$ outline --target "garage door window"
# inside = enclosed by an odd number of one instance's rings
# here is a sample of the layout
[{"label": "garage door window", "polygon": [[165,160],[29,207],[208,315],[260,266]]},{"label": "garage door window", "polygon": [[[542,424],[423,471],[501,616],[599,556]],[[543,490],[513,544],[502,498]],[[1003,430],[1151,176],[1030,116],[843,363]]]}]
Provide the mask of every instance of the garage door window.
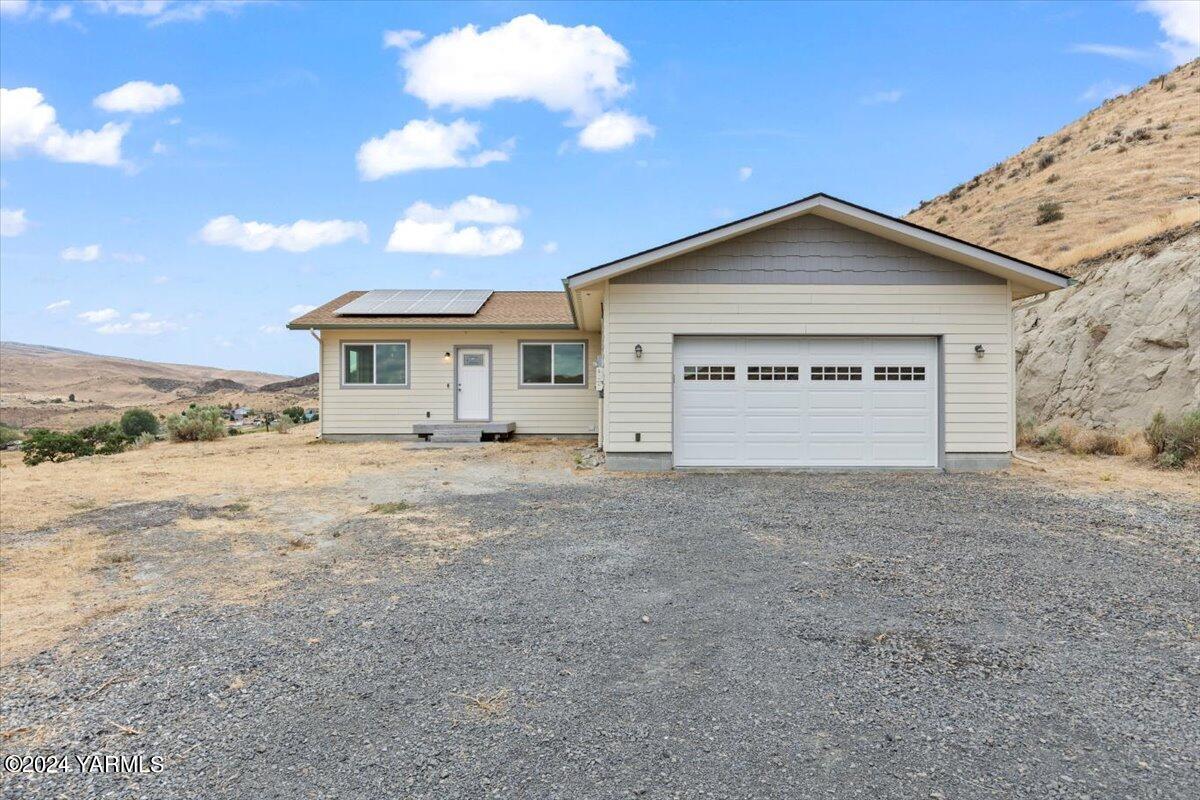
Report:
[{"label": "garage door window", "polygon": [[751,381],[799,381],[799,366],[760,366],[747,366],[747,379]]},{"label": "garage door window", "polygon": [[693,365],[683,367],[683,380],[688,381],[732,381],[736,379],[736,367],[731,365]]},{"label": "garage door window", "polygon": [[874,366],[874,380],[879,381],[925,381],[925,366]]},{"label": "garage door window", "polygon": [[810,377],[812,381],[862,381],[862,366],[821,365],[811,367]]}]

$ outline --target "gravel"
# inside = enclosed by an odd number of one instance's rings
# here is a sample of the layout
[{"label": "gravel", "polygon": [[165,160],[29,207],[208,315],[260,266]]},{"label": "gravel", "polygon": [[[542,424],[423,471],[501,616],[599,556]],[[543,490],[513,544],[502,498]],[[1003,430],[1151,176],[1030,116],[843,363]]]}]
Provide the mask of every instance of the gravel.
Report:
[{"label": "gravel", "polygon": [[803,473],[598,477],[570,485],[447,498],[409,511],[408,525],[446,515],[483,536],[435,566],[408,562],[418,544],[396,531],[406,517],[365,516],[323,534],[352,537],[359,550],[256,606],[197,604],[149,609],[136,623],[71,655],[44,654],[25,664],[3,695],[4,728],[44,726],[51,734],[43,748],[6,746],[6,753],[135,753],[164,756],[164,770],[155,774],[6,776],[2,796],[274,798],[390,797],[907,798],[1191,798],[1200,782],[1200,508],[1162,499],[1061,495],[1022,479],[1003,476]]}]

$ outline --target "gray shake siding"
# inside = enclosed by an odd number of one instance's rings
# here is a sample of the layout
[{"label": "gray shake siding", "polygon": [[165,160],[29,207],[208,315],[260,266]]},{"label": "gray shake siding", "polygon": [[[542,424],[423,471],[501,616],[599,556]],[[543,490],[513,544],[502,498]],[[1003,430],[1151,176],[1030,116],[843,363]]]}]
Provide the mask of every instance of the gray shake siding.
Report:
[{"label": "gray shake siding", "polygon": [[613,278],[613,284],[709,284],[842,285],[1003,285],[1004,281],[989,274],[920,252],[841,224],[815,216],[804,216]]}]

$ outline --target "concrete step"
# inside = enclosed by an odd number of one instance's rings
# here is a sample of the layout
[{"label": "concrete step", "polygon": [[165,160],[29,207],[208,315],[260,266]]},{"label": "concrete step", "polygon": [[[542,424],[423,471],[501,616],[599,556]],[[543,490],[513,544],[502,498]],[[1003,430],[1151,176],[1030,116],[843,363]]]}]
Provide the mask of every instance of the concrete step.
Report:
[{"label": "concrete step", "polygon": [[483,430],[478,428],[473,430],[465,430],[461,429],[453,430],[435,430],[430,437],[429,441],[436,443],[463,442],[480,442],[482,439]]}]

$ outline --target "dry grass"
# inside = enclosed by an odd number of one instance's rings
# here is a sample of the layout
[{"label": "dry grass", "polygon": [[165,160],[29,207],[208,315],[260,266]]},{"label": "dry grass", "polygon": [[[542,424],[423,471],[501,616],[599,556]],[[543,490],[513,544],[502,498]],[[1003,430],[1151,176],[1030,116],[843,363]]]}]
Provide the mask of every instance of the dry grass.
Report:
[{"label": "dry grass", "polygon": [[1125,247],[1142,242],[1172,230],[1200,224],[1200,204],[1180,207],[1163,213],[1117,232],[1069,249],[1054,256],[1047,262],[1046,266],[1062,270],[1084,261],[1096,258]]},{"label": "dry grass", "polygon": [[461,693],[454,693],[453,696],[463,699],[469,709],[484,716],[503,716],[509,709],[511,700],[508,688],[503,688],[493,693],[489,694],[470,695]]},{"label": "dry grass", "polygon": [[1027,449],[1019,451],[1020,455],[1035,462],[1030,464],[1016,459],[1011,469],[1012,474],[1045,483],[1049,482],[1069,491],[1140,496],[1150,492],[1186,502],[1200,503],[1200,472],[1163,471],[1135,458],[1127,456],[1079,456],[1065,452],[1051,452]]},{"label": "dry grass", "polygon": [[[288,436],[244,436],[203,443],[161,444],[117,455],[26,467],[17,452],[0,452],[0,558],[4,571],[0,587],[0,665],[76,640],[80,632],[117,629],[135,620],[147,606],[197,602],[257,604],[320,568],[327,576],[355,582],[370,580],[380,566],[363,558],[359,536],[378,536],[378,527],[361,534],[334,532],[343,523],[363,520],[364,500],[403,496],[422,509],[420,515],[381,516],[389,535],[406,539],[403,562],[389,568],[427,569],[452,560],[486,534],[460,520],[443,518],[427,506],[447,493],[482,494],[589,479],[589,473],[570,469],[574,442],[531,441],[470,450],[413,450],[392,442],[316,445],[315,426],[303,426]],[[204,510],[200,515],[181,511],[164,525],[131,532],[118,525],[125,503],[181,503]]]},{"label": "dry grass", "polygon": [[[1126,95],[1108,101],[1085,116],[909,214],[909,220],[1021,258],[1062,268],[1175,227],[1193,223],[1200,215],[1200,59],[1175,69],[1163,82],[1154,81]],[[1038,206],[1054,202],[1062,203],[1063,220],[1037,225]],[[1049,182],[1043,169],[1052,163],[1055,180]]]}]

